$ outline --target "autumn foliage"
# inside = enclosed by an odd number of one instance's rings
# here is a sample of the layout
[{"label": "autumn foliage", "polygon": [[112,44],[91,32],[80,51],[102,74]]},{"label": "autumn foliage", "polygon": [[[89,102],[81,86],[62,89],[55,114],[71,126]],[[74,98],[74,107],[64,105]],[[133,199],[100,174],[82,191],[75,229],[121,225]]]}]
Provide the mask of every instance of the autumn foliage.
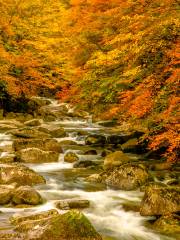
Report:
[{"label": "autumn foliage", "polygon": [[1,81],[7,82],[9,91],[13,94],[24,92],[31,95],[36,94],[43,85],[53,89],[58,85],[61,89],[57,95],[62,101],[68,101],[93,113],[96,117],[108,119],[115,118],[121,123],[128,122],[133,126],[137,125],[146,129],[146,136],[149,142],[149,147],[155,150],[164,147],[164,156],[170,161],[176,161],[178,157],[179,142],[178,131],[179,126],[178,122],[179,104],[178,87],[180,76],[179,66],[180,62],[179,20],[178,15],[179,7],[178,0],[129,0],[125,1],[119,0],[40,0],[27,0],[21,1],[9,0],[5,2],[0,0],[0,7],[3,11],[0,21],[0,65]]}]

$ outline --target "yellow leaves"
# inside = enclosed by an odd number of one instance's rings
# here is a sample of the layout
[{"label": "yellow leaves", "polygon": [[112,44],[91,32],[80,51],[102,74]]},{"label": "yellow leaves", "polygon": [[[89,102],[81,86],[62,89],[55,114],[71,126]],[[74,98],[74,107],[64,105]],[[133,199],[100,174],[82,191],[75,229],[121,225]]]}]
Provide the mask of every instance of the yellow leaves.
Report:
[{"label": "yellow leaves", "polygon": [[113,49],[115,50],[110,51],[106,53],[105,53],[101,51],[95,52],[92,57],[92,59],[87,62],[86,65],[88,67],[92,65],[100,66],[103,65],[108,65],[106,66],[118,63],[118,59],[120,54],[120,51],[117,49]]},{"label": "yellow leaves", "polygon": [[131,77],[132,75],[132,77],[137,75],[137,74],[141,72],[141,67],[139,66],[132,68],[126,71],[122,74],[124,77]]}]

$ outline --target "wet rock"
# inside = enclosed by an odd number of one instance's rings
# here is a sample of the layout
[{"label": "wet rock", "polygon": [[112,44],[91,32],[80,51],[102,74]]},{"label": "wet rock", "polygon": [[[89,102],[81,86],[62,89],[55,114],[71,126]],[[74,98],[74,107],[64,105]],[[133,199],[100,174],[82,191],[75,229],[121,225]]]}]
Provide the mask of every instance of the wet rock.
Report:
[{"label": "wet rock", "polygon": [[53,139],[15,139],[13,143],[13,147],[15,151],[20,151],[18,150],[29,148],[34,148],[32,147],[38,148],[45,151],[53,151],[61,153],[63,152],[62,149],[61,145],[59,144],[57,140]]},{"label": "wet rock", "polygon": [[180,216],[178,215],[172,214],[168,214],[170,215],[161,216],[156,222],[155,220],[154,226],[153,224],[154,229],[160,232],[167,234],[176,234],[174,233],[179,234],[180,232]]},{"label": "wet rock", "polygon": [[64,129],[65,128],[57,128],[51,131],[50,130],[50,134],[53,136],[51,137],[60,138],[68,136],[67,135]]},{"label": "wet rock", "polygon": [[84,154],[85,155],[97,155],[97,151],[94,149],[89,149],[91,150],[87,150]]},{"label": "wet rock", "polygon": [[24,234],[26,240],[50,240],[48,239],[55,240],[60,240],[58,239],[65,240],[102,240],[101,236],[99,235],[86,217],[80,212],[76,210],[71,210],[61,215],[53,216],[39,220],[33,220],[23,221],[17,224],[16,227],[16,231],[20,233]]},{"label": "wet rock", "polygon": [[52,126],[44,124],[45,125],[43,125],[38,128],[39,130],[39,131],[49,134],[53,137],[55,138],[59,138],[67,136],[66,132],[65,132],[64,128],[55,126]]},{"label": "wet rock", "polygon": [[12,202],[17,205],[20,204],[26,204],[33,205],[37,205],[42,203],[42,198],[38,192],[36,190],[29,186],[22,186],[18,187],[14,192],[13,195]]},{"label": "wet rock", "polygon": [[64,157],[64,161],[69,163],[73,163],[78,161],[79,159],[79,157],[73,152],[67,152]]},{"label": "wet rock", "polygon": [[86,178],[87,183],[88,182],[97,183],[101,183],[102,181],[103,180],[101,175],[99,174],[93,174],[89,176]]},{"label": "wet rock", "polygon": [[87,136],[85,140],[85,144],[88,145],[104,145],[106,142],[106,137],[102,135],[93,134],[88,136]]},{"label": "wet rock", "polygon": [[0,167],[0,184],[10,184],[15,182],[19,184],[20,185],[30,185],[43,184],[45,183],[45,179],[40,175],[31,169],[27,167],[20,164],[1,164]]},{"label": "wet rock", "polygon": [[11,163],[15,162],[15,155],[13,154],[9,155],[1,157],[0,158],[0,163]]},{"label": "wet rock", "polygon": [[101,121],[97,122],[98,125],[106,127],[114,127],[117,123],[117,121],[111,120],[107,121]]},{"label": "wet rock", "polygon": [[34,126],[38,126],[42,124],[41,123],[40,119],[34,119],[24,122],[24,125],[32,127]]},{"label": "wet rock", "polygon": [[9,185],[0,185],[0,205],[8,204],[11,200],[14,187],[15,186]]},{"label": "wet rock", "polygon": [[6,233],[0,232],[0,239],[3,240],[24,240],[22,236],[19,235],[21,234],[15,233]]},{"label": "wet rock", "polygon": [[117,134],[113,134],[107,137],[107,142],[110,144],[118,145],[119,144],[123,144],[127,142],[129,140],[134,138],[138,138],[142,136],[145,133],[140,131],[139,131],[136,131],[132,132],[128,132]]},{"label": "wet rock", "polygon": [[84,168],[96,166],[99,165],[95,162],[90,160],[79,160],[81,161],[77,161],[73,166],[75,168]]},{"label": "wet rock", "polygon": [[14,150],[10,139],[6,141],[9,141],[9,143],[1,145],[0,148],[0,152],[11,152],[11,154]]},{"label": "wet rock", "polygon": [[113,152],[109,149],[104,149],[101,154],[102,157],[106,157],[108,155],[112,153]]},{"label": "wet rock", "polygon": [[75,209],[88,208],[90,204],[91,203],[87,200],[70,199],[68,199],[70,200],[66,199],[68,200],[61,200],[56,203],[56,208],[64,210]]},{"label": "wet rock", "polygon": [[55,209],[50,209],[52,210],[45,211],[35,214],[24,216],[19,215],[19,216],[16,215],[11,217],[10,220],[10,221],[13,225],[17,225],[22,222],[33,220],[39,220],[46,219],[46,218],[59,216],[59,214],[57,210]]},{"label": "wet rock", "polygon": [[23,129],[14,130],[7,132],[10,134],[11,134],[16,137],[23,138],[49,138],[50,136],[49,134],[41,132],[35,129],[29,128],[21,128]]},{"label": "wet rock", "polygon": [[116,168],[111,172],[108,175],[105,181],[107,185],[118,189],[127,190],[134,190],[136,189],[147,182],[149,178],[149,174],[148,173],[143,165],[138,165],[132,164],[128,163],[130,164],[125,164],[118,168]]},{"label": "wet rock", "polygon": [[4,123],[0,123],[0,132],[4,132],[16,129],[18,127],[11,125],[10,125],[7,123],[8,124]]},{"label": "wet rock", "polygon": [[144,216],[163,215],[169,214],[170,213],[174,213],[180,211],[180,204],[179,206],[180,200],[180,188],[178,187],[163,187],[157,186],[155,187],[147,187],[142,201],[141,203],[140,214]]},{"label": "wet rock", "polygon": [[105,170],[113,169],[115,167],[122,166],[120,165],[130,162],[134,161],[133,160],[133,159],[129,157],[121,151],[117,151],[112,153],[111,153],[106,156],[104,162],[104,166],[103,166]]},{"label": "wet rock", "polygon": [[50,151],[44,151],[40,149],[36,148],[26,148],[28,149],[23,149],[17,152],[17,158],[20,162],[29,163],[44,163],[53,162],[57,162],[59,158],[59,154],[58,152]]},{"label": "wet rock", "polygon": [[161,170],[159,171],[164,170],[168,170],[172,169],[173,165],[173,163],[169,162],[165,162],[161,163],[158,163],[150,165],[149,169],[155,171]]},{"label": "wet rock", "polygon": [[107,136],[107,142],[108,144],[112,144],[116,145],[125,143],[126,142],[126,138],[124,137],[127,135],[116,135],[112,134],[114,135]]},{"label": "wet rock", "polygon": [[62,145],[77,145],[77,142],[70,140],[65,140],[58,142]]},{"label": "wet rock", "polygon": [[140,204],[136,202],[127,201],[127,202],[122,203],[122,206],[125,211],[128,211],[139,212],[140,208]]},{"label": "wet rock", "polygon": [[70,117],[84,118],[88,119],[86,118],[89,118],[89,113],[85,111],[77,109],[73,109],[72,111],[68,111],[67,115]]},{"label": "wet rock", "polygon": [[38,107],[47,106],[45,105],[50,105],[51,103],[51,101],[47,99],[38,97],[34,97],[34,96],[29,100],[28,105],[29,109],[33,111],[37,109]]},{"label": "wet rock", "polygon": [[127,142],[121,145],[121,148],[124,153],[135,153],[139,154],[143,152],[142,146],[140,145],[137,138],[134,138],[127,141]]}]

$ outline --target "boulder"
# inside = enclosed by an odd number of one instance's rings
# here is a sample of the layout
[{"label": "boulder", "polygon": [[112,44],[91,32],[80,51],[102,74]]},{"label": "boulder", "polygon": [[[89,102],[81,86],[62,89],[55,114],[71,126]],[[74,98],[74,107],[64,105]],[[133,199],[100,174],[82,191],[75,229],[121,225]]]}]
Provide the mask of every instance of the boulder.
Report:
[{"label": "boulder", "polygon": [[126,135],[121,134],[123,135],[118,135],[112,134],[114,135],[107,136],[107,143],[110,144],[119,145],[117,144],[122,144],[126,142],[126,137],[125,139]]},{"label": "boulder", "polygon": [[32,127],[34,126],[38,126],[41,125],[41,120],[39,119],[34,119],[24,122],[24,125]]},{"label": "boulder", "polygon": [[12,125],[10,125],[7,123],[8,124],[4,123],[0,123],[0,132],[4,132],[12,130],[17,129],[17,127]]},{"label": "boulder", "polygon": [[88,208],[90,204],[91,203],[87,200],[75,199],[69,199],[65,200],[61,200],[57,202],[56,203],[56,208],[64,210],[75,209]]},{"label": "boulder", "polygon": [[61,145],[59,144],[57,140],[47,138],[49,139],[15,139],[13,143],[13,147],[15,151],[20,151],[18,150],[29,148],[34,148],[32,147],[38,148],[45,151],[53,151],[61,153],[63,152],[62,149]]},{"label": "boulder", "polygon": [[36,148],[26,148],[28,149],[23,149],[17,152],[17,158],[20,162],[29,163],[44,163],[53,162],[57,162],[59,158],[59,154],[58,152],[50,151],[44,151],[40,149]]},{"label": "boulder", "polygon": [[64,128],[55,126],[51,126],[46,124],[43,125],[38,128],[39,131],[49,134],[53,137],[55,138],[59,138],[67,136],[66,132],[65,132]]},{"label": "boulder", "polygon": [[38,219],[35,217],[32,218],[37,220],[31,220],[29,219],[16,223],[16,227],[15,229],[17,233],[23,234],[24,238],[24,239],[29,240],[65,240],[102,240],[101,236],[99,235],[89,221],[84,215],[84,214],[76,210],[71,210],[61,215],[60,214],[41,219]]},{"label": "boulder", "polygon": [[12,199],[13,204],[18,205],[18,204],[22,204],[37,205],[42,203],[42,199],[40,195],[36,190],[29,186],[21,186],[19,187],[14,191]]},{"label": "boulder", "polygon": [[15,155],[13,154],[8,154],[8,155],[0,157],[0,163],[10,163],[15,162]]},{"label": "boulder", "polygon": [[77,145],[77,142],[70,140],[63,140],[59,142],[61,146],[62,145]]},{"label": "boulder", "polygon": [[80,160],[76,162],[73,166],[75,168],[84,168],[96,166],[99,165],[95,162],[90,160]]},{"label": "boulder", "polygon": [[107,121],[100,121],[96,123],[99,125],[105,127],[114,127],[117,123],[117,121],[113,120],[109,120]]},{"label": "boulder", "polygon": [[13,185],[0,185],[0,205],[8,204],[11,200],[14,187]]},{"label": "boulder", "polygon": [[88,182],[97,183],[101,183],[103,180],[102,176],[99,174],[93,174],[89,176],[86,178],[87,183]]},{"label": "boulder", "polygon": [[31,169],[23,165],[19,164],[1,164],[0,167],[0,184],[10,184],[15,182],[19,185],[30,185],[43,184],[45,183],[45,179],[40,175]]},{"label": "boulder", "polygon": [[111,153],[106,156],[104,162],[104,166],[103,166],[105,170],[114,169],[112,168],[117,167],[129,162],[132,162],[133,160],[133,159],[129,157],[121,151],[118,151]]},{"label": "boulder", "polygon": [[35,129],[30,128],[26,127],[28,128],[24,128],[10,131],[8,133],[16,137],[23,138],[49,138],[50,136],[49,134],[41,132]]},{"label": "boulder", "polygon": [[79,157],[73,152],[67,152],[64,157],[64,161],[69,163],[73,163],[78,161],[79,159]]},{"label": "boulder", "polygon": [[36,108],[48,105],[52,104],[50,103],[52,102],[48,99],[40,97],[33,96],[33,98],[32,96],[28,103],[28,107],[32,110],[36,110]]},{"label": "boulder", "polygon": [[139,154],[143,152],[143,148],[142,147],[139,143],[138,139],[136,138],[134,138],[127,141],[127,142],[121,145],[121,148],[124,153],[135,153]]},{"label": "boulder", "polygon": [[157,219],[153,225],[154,229],[157,231],[167,234],[180,234],[180,216],[175,214],[168,214],[170,215],[161,216],[158,220]]},{"label": "boulder", "polygon": [[106,137],[102,135],[94,134],[92,134],[88,136],[85,138],[85,144],[88,145],[104,145],[106,142]]},{"label": "boulder", "polygon": [[132,164],[128,163],[130,164],[125,164],[118,168],[115,168],[111,173],[110,171],[108,175],[107,173],[107,178],[105,179],[105,183],[109,186],[119,189],[126,190],[134,190],[141,186],[147,182],[149,178],[149,174],[148,173],[143,165],[138,165]]},{"label": "boulder", "polygon": [[143,216],[163,215],[165,215],[171,213],[175,213],[180,211],[180,188],[178,187],[169,187],[155,186],[151,186],[146,188],[145,193],[143,199],[141,203],[140,214]]},{"label": "boulder", "polygon": [[10,218],[10,220],[11,224],[15,225],[19,225],[18,224],[26,221],[41,220],[46,219],[50,217],[54,217],[59,216],[59,214],[57,210],[55,209],[50,209],[52,210],[45,211],[38,213],[30,215],[24,216],[18,215],[16,214]]},{"label": "boulder", "polygon": [[94,149],[89,149],[91,150],[87,150],[84,154],[85,155],[97,155],[97,151]]}]

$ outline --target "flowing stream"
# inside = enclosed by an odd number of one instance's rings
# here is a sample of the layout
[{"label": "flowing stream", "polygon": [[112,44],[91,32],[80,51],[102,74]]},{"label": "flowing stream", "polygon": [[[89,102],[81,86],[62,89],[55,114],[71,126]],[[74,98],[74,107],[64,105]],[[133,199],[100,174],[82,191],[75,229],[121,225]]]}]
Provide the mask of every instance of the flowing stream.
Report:
[{"label": "flowing stream", "polygon": [[[55,201],[62,199],[86,199],[91,201],[90,208],[82,210],[105,240],[172,240],[176,238],[161,235],[154,232],[148,227],[147,220],[152,218],[141,217],[139,213],[131,210],[129,211],[124,208],[125,204],[139,205],[142,198],[143,193],[139,191],[125,191],[108,189],[107,187],[101,184],[86,183],[85,178],[96,171],[92,169],[79,169],[73,168],[73,165],[68,163],[64,163],[64,154],[68,151],[73,151],[79,155],[80,159],[97,160],[97,159],[101,160],[100,155],[103,149],[97,148],[98,155],[83,155],[81,151],[89,148],[84,143],[85,135],[80,136],[76,133],[80,130],[87,133],[96,133],[100,132],[106,134],[107,128],[106,129],[95,124],[92,124],[91,119],[83,120],[74,118],[70,119],[60,120],[48,123],[53,125],[63,126],[68,133],[68,137],[58,139],[58,141],[67,140],[71,140],[76,141],[79,145],[75,145],[64,147],[64,153],[59,155],[59,162],[55,163],[35,164],[28,164],[26,165],[38,172],[46,178],[47,184],[36,187],[45,200],[43,205],[28,209],[17,209],[1,207],[0,222],[0,229],[11,229],[7,219],[14,214],[25,214],[42,211],[55,208]],[[9,144],[9,146],[12,144],[10,136],[0,133],[0,147]],[[58,103],[56,101],[52,101],[51,107],[58,107]],[[0,156],[8,155],[8,152],[3,152]],[[134,157],[138,157],[135,154]]]}]

